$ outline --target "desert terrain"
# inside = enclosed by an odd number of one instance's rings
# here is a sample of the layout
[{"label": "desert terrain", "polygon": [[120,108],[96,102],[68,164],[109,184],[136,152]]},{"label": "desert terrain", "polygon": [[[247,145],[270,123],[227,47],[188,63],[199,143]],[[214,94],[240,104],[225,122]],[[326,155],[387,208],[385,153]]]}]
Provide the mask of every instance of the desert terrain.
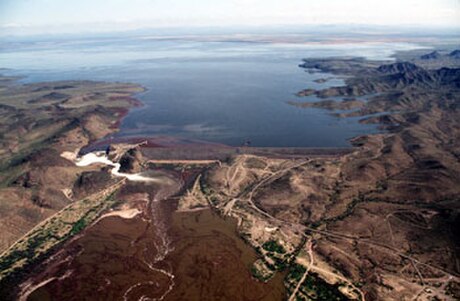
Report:
[{"label": "desert terrain", "polygon": [[[460,296],[459,228],[460,159],[460,71],[455,50],[433,53],[399,53],[395,61],[373,61],[357,58],[305,59],[300,66],[308,72],[321,72],[346,77],[344,86],[315,90],[307,87],[286,104],[307,109],[313,107],[326,109],[340,118],[361,117],[361,123],[377,123],[383,130],[379,133],[352,138],[353,148],[325,150],[230,147],[215,145],[177,145],[173,142],[148,138],[135,141],[107,140],[107,135],[116,131],[119,120],[130,108],[139,104],[132,96],[143,88],[130,84],[91,82],[60,82],[22,85],[14,78],[2,78],[0,91],[2,144],[0,190],[1,220],[0,292],[9,299],[30,300],[133,299],[180,300],[188,297],[199,300],[457,300]],[[81,152],[83,148],[104,137],[97,154]],[[311,94],[324,99],[318,102],[303,101]],[[94,164],[81,164],[91,155]]]}]

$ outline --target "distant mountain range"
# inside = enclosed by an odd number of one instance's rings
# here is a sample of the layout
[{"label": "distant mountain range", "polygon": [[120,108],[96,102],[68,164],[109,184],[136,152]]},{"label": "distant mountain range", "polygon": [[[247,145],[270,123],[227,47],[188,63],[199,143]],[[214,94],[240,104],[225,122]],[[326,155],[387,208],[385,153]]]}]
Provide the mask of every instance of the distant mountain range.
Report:
[{"label": "distant mountain range", "polygon": [[449,53],[444,55],[437,51],[434,51],[420,56],[420,59],[425,60],[432,60],[439,59],[445,57],[457,59],[460,59],[460,50],[458,49],[456,49]]}]

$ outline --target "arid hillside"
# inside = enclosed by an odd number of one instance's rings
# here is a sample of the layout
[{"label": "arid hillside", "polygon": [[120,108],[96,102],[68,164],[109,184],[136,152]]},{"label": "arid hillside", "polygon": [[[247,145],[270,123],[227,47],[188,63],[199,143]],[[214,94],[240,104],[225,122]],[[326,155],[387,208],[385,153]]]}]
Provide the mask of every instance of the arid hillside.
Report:
[{"label": "arid hillside", "polygon": [[73,81],[25,84],[18,84],[17,78],[1,77],[0,82],[0,229],[0,252],[4,250],[38,223],[73,201],[72,188],[81,173],[72,163],[60,156],[63,151],[75,152],[93,140],[101,138],[117,130],[117,123],[130,107],[140,104],[130,96],[144,90],[139,86],[130,84],[78,81]]},{"label": "arid hillside", "polygon": [[[460,196],[460,68],[451,65],[430,69],[406,61],[376,62],[359,59],[310,59],[300,66],[316,73],[318,70],[347,76],[346,85],[318,91],[307,89],[299,93],[300,97],[315,94],[326,100],[318,102],[302,102],[301,98],[291,104],[303,107],[323,107],[340,116],[363,116],[361,122],[381,124],[384,133],[353,138],[352,143],[356,148],[355,152],[335,160],[320,160],[297,168],[258,190],[253,199],[260,208],[280,220],[299,223],[305,226],[307,237],[314,239],[313,252],[320,262],[330,267],[321,275],[326,277],[331,271],[359,285],[367,300],[430,300],[435,297],[441,300],[453,300],[459,297],[460,260],[459,256]],[[343,101],[327,100],[332,96],[345,97]]]}]

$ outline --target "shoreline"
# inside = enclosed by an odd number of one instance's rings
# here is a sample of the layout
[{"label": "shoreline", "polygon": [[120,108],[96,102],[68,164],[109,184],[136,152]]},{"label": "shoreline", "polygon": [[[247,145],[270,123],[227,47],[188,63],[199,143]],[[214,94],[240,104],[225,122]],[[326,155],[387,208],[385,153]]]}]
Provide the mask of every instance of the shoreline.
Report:
[{"label": "shoreline", "polygon": [[[138,144],[144,154],[151,159],[168,161],[169,160],[182,160],[186,161],[191,160],[203,161],[212,160],[222,160],[229,156],[244,154],[259,156],[265,156],[273,158],[298,158],[308,156],[321,157],[340,156],[348,154],[356,150],[355,146],[345,147],[281,147],[231,146],[209,142],[197,141],[175,137],[167,136],[143,136],[139,137],[125,137],[109,139],[102,139],[89,144],[79,150],[79,156],[98,151],[104,151],[110,144]],[[359,136],[353,138],[359,138]]]},{"label": "shoreline", "polygon": [[[79,148],[78,152],[80,155],[90,151],[104,149],[108,144],[117,143],[126,143],[126,141],[141,141],[146,140],[150,143],[145,147],[168,147],[172,148],[187,147],[204,147],[227,148],[235,150],[251,149],[262,150],[276,150],[276,154],[283,150],[299,149],[310,150],[314,150],[315,154],[323,150],[328,153],[333,149],[342,152],[342,150],[351,150],[354,148],[349,141],[350,139],[345,139],[350,146],[328,146],[324,147],[310,146],[305,147],[299,146],[249,146],[251,147],[229,145],[222,143],[189,138],[185,136],[159,135],[151,134],[136,136],[117,136],[122,131],[121,126],[125,118],[134,110],[147,105],[137,97],[150,89],[141,84],[133,82],[126,82],[99,80],[71,80],[44,81],[21,83],[17,78],[27,78],[29,75],[21,75],[15,79],[19,85],[34,87],[47,86],[51,87],[60,84],[71,84],[75,83],[80,84],[126,85],[138,88],[141,91],[127,92],[128,96],[109,96],[102,105],[108,105],[113,112],[114,121],[107,125],[106,132],[102,137],[92,138],[83,146]],[[110,101],[123,101],[127,105],[110,107]],[[249,153],[258,152],[260,151],[249,151]],[[100,115],[97,111],[94,115]]]}]

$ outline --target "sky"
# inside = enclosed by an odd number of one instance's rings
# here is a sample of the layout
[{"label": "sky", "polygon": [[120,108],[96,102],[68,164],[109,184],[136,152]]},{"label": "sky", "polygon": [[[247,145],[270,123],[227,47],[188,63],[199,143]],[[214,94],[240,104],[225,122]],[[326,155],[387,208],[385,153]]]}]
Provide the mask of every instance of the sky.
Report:
[{"label": "sky", "polygon": [[229,26],[303,25],[312,24],[357,24],[398,26],[403,25],[430,27],[453,27],[460,28],[460,0],[0,0],[0,33],[19,33],[23,32],[34,33],[71,32],[121,30],[162,27]]}]

